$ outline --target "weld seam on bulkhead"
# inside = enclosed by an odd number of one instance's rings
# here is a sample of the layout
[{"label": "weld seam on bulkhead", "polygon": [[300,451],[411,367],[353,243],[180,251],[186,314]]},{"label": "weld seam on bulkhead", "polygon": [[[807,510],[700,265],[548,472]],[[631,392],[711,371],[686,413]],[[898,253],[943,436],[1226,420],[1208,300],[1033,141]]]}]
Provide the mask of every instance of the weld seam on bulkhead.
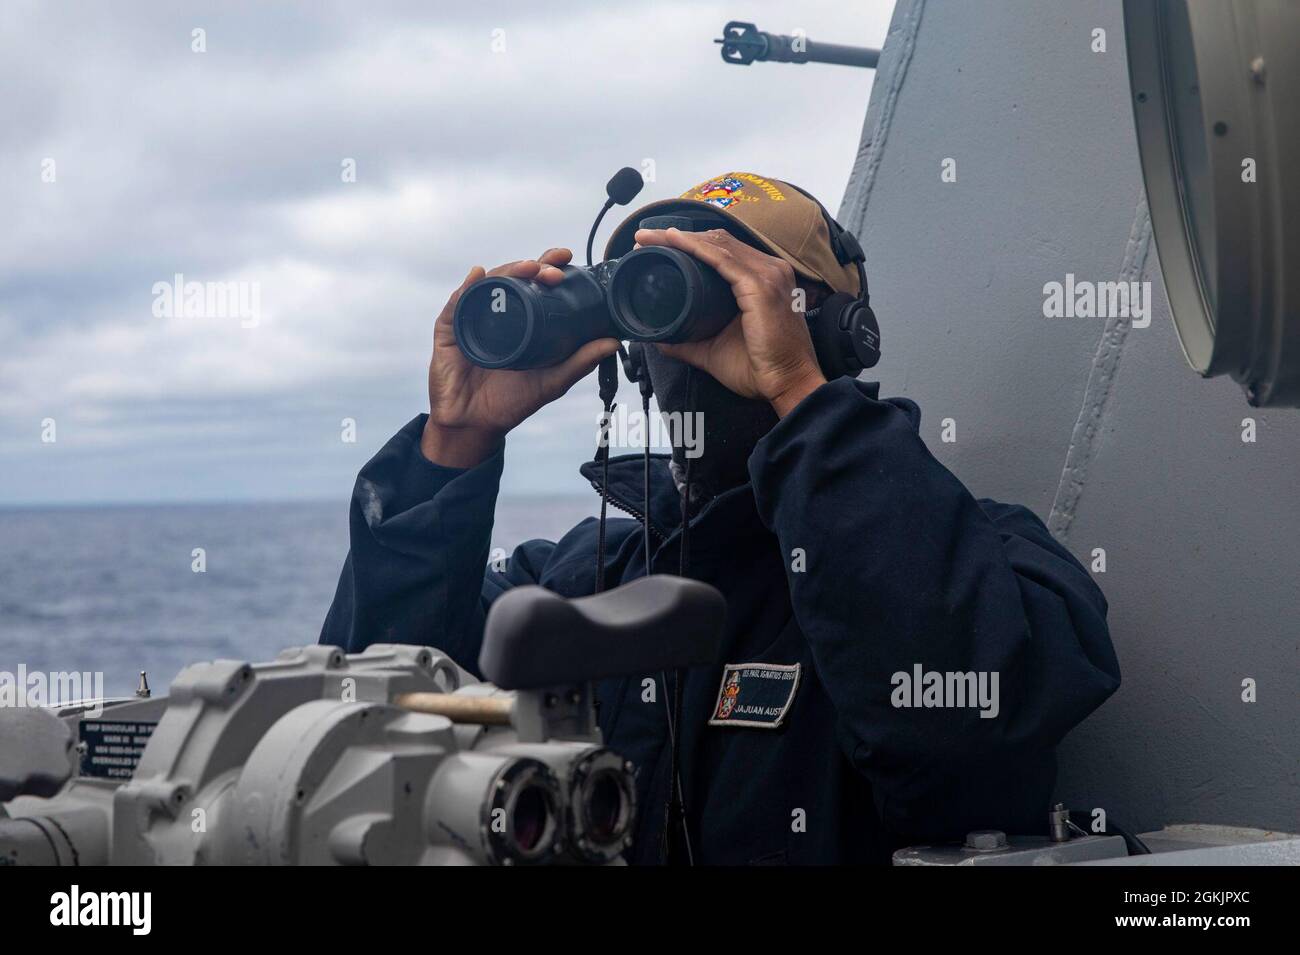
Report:
[{"label": "weld seam on bulkhead", "polygon": [[[864,134],[836,221],[858,223],[865,219],[866,210],[892,123],[898,97],[912,58],[924,6],[926,0],[910,0],[897,45],[898,52],[896,61],[891,64],[883,48],[880,63],[886,66],[887,72],[883,78],[886,84],[880,110],[869,136]],[[859,197],[852,209],[848,207],[850,199]],[[894,47],[887,36],[886,44],[892,54]],[[855,183],[860,180],[863,184],[855,191]],[[878,68],[876,79],[878,83],[882,78]],[[870,108],[866,120],[872,119]]]},{"label": "weld seam on bulkhead", "polygon": [[[1047,522],[1049,530],[1058,540],[1066,540],[1086,483],[1088,468],[1100,445],[1102,418],[1111,395],[1120,360],[1132,323],[1131,317],[1110,316],[1100,338],[1091,366],[1082,404],[1072,431],[1064,465]],[[1150,246],[1152,233],[1148,204],[1144,192],[1137,203],[1119,279],[1124,282],[1140,281]],[[1148,298],[1148,310],[1152,307]]]}]

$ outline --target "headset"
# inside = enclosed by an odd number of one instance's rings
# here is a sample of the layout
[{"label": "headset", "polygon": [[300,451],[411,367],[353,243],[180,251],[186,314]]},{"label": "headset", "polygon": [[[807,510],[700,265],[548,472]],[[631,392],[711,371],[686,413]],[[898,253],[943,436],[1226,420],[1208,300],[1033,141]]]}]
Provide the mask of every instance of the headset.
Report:
[{"label": "headset", "polygon": [[[790,186],[815,204],[826,222],[831,250],[841,265],[854,265],[859,279],[859,294],[833,292],[819,305],[806,311],[805,316],[819,365],[826,378],[855,377],[867,368],[874,367],[881,358],[880,326],[870,303],[864,252],[856,237],[837,222],[817,199],[801,187],[787,182]],[[701,211],[649,217],[645,221],[660,220],[650,228],[663,228],[682,218],[696,220],[710,228],[721,228],[739,241],[764,251],[742,223],[722,213]],[[629,380],[637,381],[633,371],[643,366],[641,342],[631,345],[631,368],[625,358],[624,365]]]},{"label": "headset", "polygon": [[823,374],[830,380],[844,376],[856,377],[860,372],[877,364],[881,356],[879,324],[870,303],[864,251],[855,235],[841,226],[819,200],[798,185],[785,183],[816,204],[826,222],[832,251],[841,265],[855,264],[859,279],[859,292],[857,296],[835,291],[818,306],[808,310],[805,316]]}]

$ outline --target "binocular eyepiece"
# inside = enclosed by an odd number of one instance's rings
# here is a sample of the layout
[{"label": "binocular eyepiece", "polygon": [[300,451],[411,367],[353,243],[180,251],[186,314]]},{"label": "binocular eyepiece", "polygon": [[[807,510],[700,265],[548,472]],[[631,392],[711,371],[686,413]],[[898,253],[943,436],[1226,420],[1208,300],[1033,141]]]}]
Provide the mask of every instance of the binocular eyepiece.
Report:
[{"label": "binocular eyepiece", "polygon": [[[487,277],[471,285],[461,296],[454,313],[454,331],[459,348],[469,361],[484,368],[521,369],[543,367],[561,362],[587,342],[604,337],[633,341],[672,343],[709,339],[722,330],[739,312],[730,284],[708,265],[679,250],[666,247],[644,247],[589,268],[564,266],[562,280],[553,286],[509,277]],[[677,228],[683,231],[695,231],[695,221],[686,216],[653,216],[639,222],[641,228]]]}]

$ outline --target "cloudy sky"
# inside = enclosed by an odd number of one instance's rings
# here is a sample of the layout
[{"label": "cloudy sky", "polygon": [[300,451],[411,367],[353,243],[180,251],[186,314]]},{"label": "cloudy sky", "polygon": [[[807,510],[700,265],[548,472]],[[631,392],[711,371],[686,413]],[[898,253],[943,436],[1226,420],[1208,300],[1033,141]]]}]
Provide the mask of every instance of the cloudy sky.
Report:
[{"label": "cloudy sky", "polygon": [[[130,3],[6,0],[0,10],[0,209],[0,504],[347,497],[357,468],[403,423],[427,408],[426,379],[433,318],[471,264],[493,265],[561,244],[580,249],[610,173],[624,164],[654,170],[639,202],[675,195],[705,177],[736,168],[797,181],[836,208],[849,173],[873,72],[833,66],[724,66],[711,40],[728,19],[749,19],[776,33],[803,29],[813,39],[880,46],[893,2],[481,2]],[[505,488],[509,494],[584,492],[575,465],[593,452],[597,406],[594,377],[511,434]],[[180,273],[187,281],[240,283],[259,294],[257,316],[161,314],[154,287]],[[343,441],[344,418],[356,421],[356,443]]]}]

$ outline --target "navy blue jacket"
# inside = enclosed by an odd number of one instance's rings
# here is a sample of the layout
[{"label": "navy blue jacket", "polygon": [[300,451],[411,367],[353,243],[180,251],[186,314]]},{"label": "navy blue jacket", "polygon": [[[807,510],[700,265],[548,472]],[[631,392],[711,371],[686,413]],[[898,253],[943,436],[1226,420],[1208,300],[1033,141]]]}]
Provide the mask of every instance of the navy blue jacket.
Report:
[{"label": "navy blue jacket", "polygon": [[[907,399],[879,400],[877,385],[842,379],[818,388],[761,440],[749,461],[751,483],[713,498],[689,524],[689,575],[719,587],[729,603],[723,654],[715,665],[686,671],[682,689],[681,772],[695,861],[718,864],[881,862],[900,844],[959,838],[975,828],[1044,833],[1055,775],[1054,746],[1118,687],[1120,674],[1106,624],[1106,600],[1087,572],[1028,509],[974,498],[930,453],[918,435],[919,410]],[[597,521],[586,519],[557,542],[534,540],[518,546],[502,571],[486,567],[503,452],[466,471],[433,465],[420,453],[421,415],[399,432],[359,473],[351,506],[351,548],[320,639],[354,653],[377,641],[436,646],[475,674],[486,611],[511,586],[536,583],[567,597],[593,593]],[[652,702],[638,676],[599,684],[599,721],[607,744],[637,765],[640,823],[630,862],[659,862],[669,762],[662,686]],[[798,686],[778,728],[716,724],[725,664],[799,665]],[[978,707],[901,707],[896,673],[913,674],[920,671],[998,673],[998,715],[982,719]],[[677,572],[681,501],[664,458],[652,467],[653,570]],[[609,586],[645,575],[640,521],[615,517],[608,524],[607,578]],[[639,516],[643,497],[640,454],[610,461],[610,503]],[[598,488],[599,470],[589,461],[581,471]]]}]

